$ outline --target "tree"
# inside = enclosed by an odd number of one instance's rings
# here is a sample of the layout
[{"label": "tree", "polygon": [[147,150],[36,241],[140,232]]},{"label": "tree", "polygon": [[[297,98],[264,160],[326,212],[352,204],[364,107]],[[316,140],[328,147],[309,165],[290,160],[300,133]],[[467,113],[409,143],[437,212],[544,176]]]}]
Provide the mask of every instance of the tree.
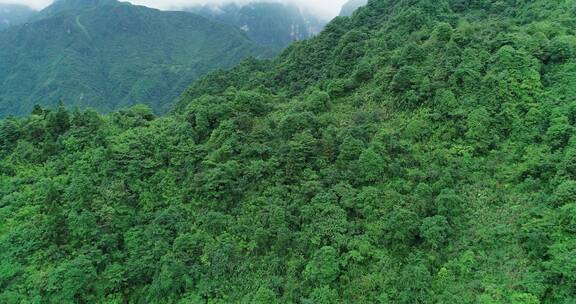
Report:
[{"label": "tree", "polygon": [[431,248],[437,249],[444,244],[448,237],[450,232],[450,226],[446,218],[442,216],[438,215],[437,216],[429,217],[424,219],[420,228],[420,235]]},{"label": "tree", "polygon": [[84,256],[79,256],[62,263],[55,269],[49,273],[45,292],[48,293],[50,301],[54,303],[66,303],[83,302],[90,299],[89,292],[93,287],[97,276],[95,269],[88,257]]},{"label": "tree", "polygon": [[0,122],[0,147],[2,151],[8,151],[15,146],[17,142],[21,135],[20,132],[21,132],[19,127],[15,121],[11,119],[7,119]]},{"label": "tree", "polygon": [[310,111],[316,113],[320,113],[326,111],[330,105],[330,95],[323,91],[315,90],[307,96],[305,100],[305,107],[304,107],[306,111]]},{"label": "tree", "polygon": [[57,137],[64,134],[67,130],[68,131],[71,125],[69,112],[64,107],[61,102],[56,110],[49,113],[46,119],[46,128],[53,137]]},{"label": "tree", "polygon": [[253,301],[251,301],[251,303],[258,304],[271,304],[278,303],[276,296],[276,294],[271,289],[264,287],[260,287],[257,291],[254,297]]},{"label": "tree", "polygon": [[467,139],[474,143],[476,149],[479,153],[483,153],[487,152],[498,139],[496,134],[494,134],[494,122],[491,117],[490,113],[484,108],[480,106],[480,108],[475,109],[468,115],[467,122],[467,130],[466,135]]},{"label": "tree", "polygon": [[360,156],[364,149],[364,143],[360,140],[351,136],[346,136],[343,141],[339,148],[340,152],[338,156],[338,160],[342,163],[346,163],[353,160],[357,160]]},{"label": "tree", "polygon": [[306,267],[303,273],[304,278],[310,281],[315,286],[322,286],[329,285],[337,279],[340,269],[338,258],[338,254],[335,248],[328,246],[324,246],[315,252]]},{"label": "tree", "polygon": [[403,250],[410,246],[418,234],[420,225],[420,221],[417,214],[404,208],[396,207],[392,211],[388,212],[382,220],[378,223],[377,227],[381,229],[382,236],[384,243],[392,248],[399,250]]},{"label": "tree", "polygon": [[288,139],[297,134],[299,134],[305,131],[310,131],[312,132],[316,130],[318,122],[317,123],[317,118],[313,113],[309,112],[303,112],[299,113],[289,114],[282,118],[278,126],[280,132],[284,138]]},{"label": "tree", "polygon": [[436,210],[437,214],[445,217],[450,220],[461,214],[464,208],[464,202],[460,196],[452,189],[444,189],[435,199]]},{"label": "tree", "polygon": [[370,148],[363,151],[359,158],[359,165],[361,180],[366,183],[375,183],[383,180],[384,174],[386,167],[385,161],[381,155]]},{"label": "tree", "polygon": [[550,126],[546,132],[545,136],[547,141],[553,148],[558,149],[562,148],[566,146],[573,132],[573,129],[568,120],[566,116],[557,116],[551,119]]},{"label": "tree", "polygon": [[303,169],[312,165],[317,156],[318,150],[317,140],[312,136],[311,132],[307,131],[295,136],[288,144],[288,150],[285,156],[286,162],[286,172],[289,177],[295,177],[302,173]]},{"label": "tree", "polygon": [[410,66],[402,66],[397,72],[392,80],[390,84],[390,89],[397,93],[404,93],[414,88],[418,83],[419,76],[418,69],[414,67]]},{"label": "tree", "polygon": [[433,36],[438,42],[442,42],[444,43],[450,41],[452,34],[453,30],[452,26],[448,23],[443,22],[436,25],[433,32]]},{"label": "tree", "polygon": [[36,104],[36,106],[35,104],[31,113],[32,115],[43,116],[45,112],[45,110],[40,105]]},{"label": "tree", "polygon": [[547,51],[549,59],[553,62],[565,62],[573,58],[576,58],[576,37],[569,35],[562,35],[554,38],[551,42],[549,46]]},{"label": "tree", "polygon": [[303,302],[309,304],[336,304],[340,302],[337,291],[327,286],[316,288],[310,293],[310,300]]},{"label": "tree", "polygon": [[236,105],[239,111],[247,112],[255,115],[260,116],[266,113],[270,108],[266,101],[265,97],[260,94],[254,92],[246,91],[241,91],[236,93],[234,102]]},{"label": "tree", "polygon": [[576,181],[565,181],[560,184],[556,189],[552,197],[552,201],[555,206],[562,206],[571,203],[576,202]]},{"label": "tree", "polygon": [[528,293],[515,293],[511,296],[511,300],[510,303],[513,304],[540,304],[540,303],[539,299],[535,296]]},{"label": "tree", "polygon": [[398,293],[396,297],[398,303],[424,303],[429,297],[429,290],[431,287],[431,276],[429,272],[423,264],[417,261],[412,261],[405,266],[404,266],[397,279],[398,281]]}]

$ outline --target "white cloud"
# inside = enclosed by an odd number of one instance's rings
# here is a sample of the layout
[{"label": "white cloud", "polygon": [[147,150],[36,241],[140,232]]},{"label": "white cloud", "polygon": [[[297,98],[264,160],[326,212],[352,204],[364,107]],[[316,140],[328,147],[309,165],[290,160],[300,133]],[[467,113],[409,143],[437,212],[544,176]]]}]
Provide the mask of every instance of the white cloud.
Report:
[{"label": "white cloud", "polygon": [[9,4],[16,4],[25,5],[35,9],[39,9],[43,8],[48,5],[53,1],[51,0],[0,0],[0,3]]},{"label": "white cloud", "polygon": [[[259,1],[273,1],[289,3],[293,3],[301,7],[305,7],[322,16],[327,18],[336,16],[338,13],[341,7],[347,0],[256,0]],[[135,4],[143,5],[160,9],[177,9],[185,6],[189,6],[197,4],[219,4],[233,2],[251,2],[251,0],[129,0],[128,2]],[[54,0],[0,0],[0,3],[21,4],[29,6],[36,9],[40,9],[45,7],[50,4]]]}]

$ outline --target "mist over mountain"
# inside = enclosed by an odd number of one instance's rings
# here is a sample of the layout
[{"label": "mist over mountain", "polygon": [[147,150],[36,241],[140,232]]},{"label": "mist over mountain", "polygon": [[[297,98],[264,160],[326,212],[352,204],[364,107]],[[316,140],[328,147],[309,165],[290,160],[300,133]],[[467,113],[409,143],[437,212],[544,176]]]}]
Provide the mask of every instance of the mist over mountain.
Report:
[{"label": "mist over mountain", "polygon": [[[164,10],[181,10],[186,7],[210,5],[220,6],[230,4],[236,4],[243,5],[251,3],[266,2],[273,2],[298,6],[299,8],[303,8],[311,12],[316,16],[322,19],[331,19],[337,15],[341,7],[347,0],[128,0],[131,4],[141,5]],[[26,5],[36,9],[42,9],[54,2],[54,0],[0,0],[1,3],[8,3]]]},{"label": "mist over mountain", "polygon": [[0,3],[0,30],[7,28],[11,26],[20,24],[25,22],[34,15],[36,11],[26,6],[22,5],[10,4],[6,4]]},{"label": "mist over mountain", "polygon": [[240,4],[233,3],[222,5],[208,5],[185,8],[185,10],[196,13],[211,19],[232,25],[245,31],[249,37],[260,44],[272,46],[278,48],[284,48],[291,42],[308,38],[313,36],[321,31],[326,22],[317,17],[308,11],[302,9],[292,4],[286,4],[274,2],[252,2],[254,3]]},{"label": "mist over mountain", "polygon": [[0,33],[0,71],[0,115],[28,113],[34,104],[53,105],[60,101],[69,107],[92,108],[105,112],[136,103],[147,103],[157,112],[167,111],[170,103],[187,85],[200,76],[215,69],[229,67],[250,56],[263,57],[271,56],[274,52],[253,42],[239,29],[186,12],[167,12],[110,0],[61,0],[41,11],[28,25],[14,26]]},{"label": "mist over mountain", "polygon": [[339,15],[342,16],[350,16],[359,8],[367,4],[369,0],[349,0],[349,1],[345,3],[342,7]]}]

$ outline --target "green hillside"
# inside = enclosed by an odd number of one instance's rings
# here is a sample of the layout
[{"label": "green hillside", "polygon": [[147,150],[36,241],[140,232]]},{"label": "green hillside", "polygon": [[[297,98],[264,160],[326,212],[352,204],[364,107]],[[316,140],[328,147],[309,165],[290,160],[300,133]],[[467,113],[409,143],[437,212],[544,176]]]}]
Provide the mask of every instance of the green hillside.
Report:
[{"label": "green hillside", "polygon": [[34,104],[54,106],[61,100],[68,107],[93,108],[105,112],[138,103],[148,104],[157,112],[164,112],[183,89],[195,79],[214,69],[229,67],[250,56],[271,56],[271,51],[252,42],[241,31],[219,23],[212,22],[200,16],[182,12],[165,12],[110,0],[60,0],[40,13],[28,24],[12,27],[0,33],[0,79],[0,116],[29,114]]},{"label": "green hillside", "polygon": [[374,0],[351,17],[335,18],[318,37],[294,44],[272,61],[248,60],[230,71],[213,73],[192,85],[181,97],[173,114],[156,118],[146,107],[136,107],[102,116],[90,111],[68,112],[62,106],[50,110],[36,108],[30,117],[2,120],[0,132],[0,303],[288,303],[309,304],[356,303],[571,304],[576,302],[576,35],[576,0],[552,1]]},{"label": "green hillside", "polygon": [[241,5],[235,3],[217,6],[218,5],[193,6],[186,10],[217,21],[232,25],[243,30],[253,40],[260,44],[282,49],[295,41],[309,38],[319,33],[322,29],[326,22],[300,9],[294,5],[270,2],[255,2]]}]

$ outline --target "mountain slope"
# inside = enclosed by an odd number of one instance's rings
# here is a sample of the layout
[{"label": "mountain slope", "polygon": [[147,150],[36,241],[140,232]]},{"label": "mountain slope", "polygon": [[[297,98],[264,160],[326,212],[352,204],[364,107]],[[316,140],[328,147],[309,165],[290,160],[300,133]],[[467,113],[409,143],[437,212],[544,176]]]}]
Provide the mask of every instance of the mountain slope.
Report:
[{"label": "mountain slope", "polygon": [[575,302],[576,161],[576,39],[574,31],[576,1],[547,1],[377,0],[358,10],[351,18],[335,18],[318,37],[294,44],[272,61],[249,60],[229,71],[212,73],[196,82],[182,96],[175,113],[156,119],[147,108],[138,107],[103,116],[90,111],[69,113],[62,107],[49,110],[38,108],[29,117],[3,120],[0,127],[0,302],[93,303],[455,303],[566,304]]},{"label": "mountain slope", "polygon": [[211,5],[191,7],[185,10],[199,14],[208,18],[232,25],[245,31],[249,37],[260,44],[272,46],[279,48],[284,48],[292,42],[312,37],[321,31],[326,22],[319,19],[311,14],[307,14],[294,5],[278,3],[256,2],[258,3],[236,4],[235,3],[219,6],[215,5]]},{"label": "mountain slope", "polygon": [[350,0],[344,4],[341,10],[339,15],[342,16],[350,16],[359,8],[366,5],[368,1],[369,0]]},{"label": "mountain slope", "polygon": [[0,49],[0,69],[7,72],[0,74],[0,115],[29,113],[35,103],[53,105],[61,99],[67,106],[91,107],[103,111],[109,111],[138,102],[151,105],[155,111],[162,112],[187,84],[209,71],[230,66],[249,56],[269,56],[272,52],[253,43],[240,31],[231,27],[210,21],[200,16],[182,12],[165,12],[115,1],[61,0],[40,13],[33,21],[25,25],[13,27],[0,33],[0,44],[6,46]]},{"label": "mountain slope", "polygon": [[10,4],[6,4],[0,3],[0,31],[11,26],[19,24],[24,23],[37,12],[25,6]]}]

